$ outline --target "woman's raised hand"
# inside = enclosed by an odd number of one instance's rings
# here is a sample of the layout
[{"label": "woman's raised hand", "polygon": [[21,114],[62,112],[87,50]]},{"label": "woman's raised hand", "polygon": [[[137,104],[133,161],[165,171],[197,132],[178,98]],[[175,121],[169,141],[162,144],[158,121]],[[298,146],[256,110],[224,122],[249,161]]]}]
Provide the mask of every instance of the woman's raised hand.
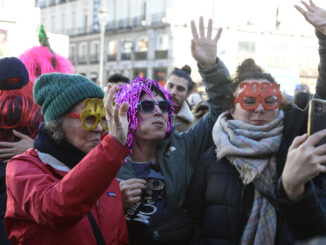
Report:
[{"label": "woman's raised hand", "polygon": [[222,32],[222,28],[219,28],[214,38],[212,40],[212,31],[213,27],[211,18],[208,22],[207,33],[205,37],[205,33],[204,22],[203,17],[200,17],[199,22],[199,35],[195,23],[192,19],[191,23],[191,27],[192,33],[193,38],[191,42],[191,51],[194,58],[202,68],[207,68],[212,66],[216,63],[217,47],[217,43],[220,37]]},{"label": "woman's raised hand", "polygon": [[297,5],[295,5],[295,8],[304,16],[306,20],[310,23],[319,31],[326,35],[326,10],[319,7],[312,2],[312,0],[309,0],[309,4],[303,1],[300,2],[305,6],[306,10]]},{"label": "woman's raised hand", "polygon": [[115,95],[118,91],[118,87],[117,85],[111,86],[113,85],[109,84],[106,91],[104,99],[104,106],[106,114],[106,118],[108,125],[108,130],[109,134],[116,138],[119,142],[123,144],[123,145],[126,144],[128,131],[128,121],[127,114],[128,108],[129,106],[127,102],[122,103],[120,107],[120,109],[118,103],[114,103],[114,97]]}]

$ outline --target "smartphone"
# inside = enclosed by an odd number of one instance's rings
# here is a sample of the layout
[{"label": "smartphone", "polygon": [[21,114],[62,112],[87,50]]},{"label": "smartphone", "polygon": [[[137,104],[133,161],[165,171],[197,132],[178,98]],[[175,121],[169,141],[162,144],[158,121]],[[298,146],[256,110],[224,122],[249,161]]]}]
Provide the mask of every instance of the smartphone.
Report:
[{"label": "smartphone", "polygon": [[[317,99],[313,98],[309,103],[308,121],[308,125],[307,132],[308,136],[312,135],[314,133],[326,128],[326,100]],[[326,138],[325,136],[316,146],[326,143]]]}]

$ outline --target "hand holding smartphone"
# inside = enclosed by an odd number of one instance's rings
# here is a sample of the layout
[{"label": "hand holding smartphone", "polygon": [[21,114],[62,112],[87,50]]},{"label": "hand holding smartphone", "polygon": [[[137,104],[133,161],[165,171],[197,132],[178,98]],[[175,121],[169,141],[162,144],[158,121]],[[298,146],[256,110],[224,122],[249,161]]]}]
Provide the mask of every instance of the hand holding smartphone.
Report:
[{"label": "hand holding smartphone", "polygon": [[[307,132],[308,136],[312,135],[313,133],[317,132],[326,128],[326,100],[317,99],[313,98],[309,103],[308,121],[308,125]],[[326,143],[326,138],[323,138],[316,146]]]}]

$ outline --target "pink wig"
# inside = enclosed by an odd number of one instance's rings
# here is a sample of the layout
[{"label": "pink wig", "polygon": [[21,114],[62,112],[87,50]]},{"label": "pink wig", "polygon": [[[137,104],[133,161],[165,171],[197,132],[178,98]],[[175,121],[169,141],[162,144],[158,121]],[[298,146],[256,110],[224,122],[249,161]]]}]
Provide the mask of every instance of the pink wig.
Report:
[{"label": "pink wig", "polygon": [[[66,58],[55,53],[52,53],[48,47],[40,46],[35,46],[21,54],[19,57],[26,67],[29,73],[30,81],[34,82],[35,78],[37,78],[41,75],[45,73],[59,72],[60,73],[71,74],[75,73],[74,68],[71,62]],[[53,56],[55,59],[55,68],[53,65]]]}]

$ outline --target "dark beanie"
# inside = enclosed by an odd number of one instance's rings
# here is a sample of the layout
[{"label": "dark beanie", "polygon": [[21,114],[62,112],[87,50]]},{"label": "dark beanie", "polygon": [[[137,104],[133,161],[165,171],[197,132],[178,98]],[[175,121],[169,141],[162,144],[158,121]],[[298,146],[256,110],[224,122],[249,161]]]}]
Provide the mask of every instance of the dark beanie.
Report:
[{"label": "dark beanie", "polygon": [[22,61],[15,57],[8,57],[0,59],[0,90],[4,90],[19,89],[21,88],[28,83],[29,79],[28,71]]},{"label": "dark beanie", "polygon": [[102,89],[96,84],[85,77],[81,75],[76,75],[57,73],[50,73],[41,75],[34,85],[33,91],[34,97],[35,102],[42,107],[42,113],[46,122],[55,120],[64,114],[70,111],[74,106],[83,101],[87,98],[98,98],[102,99],[104,97],[104,93]]}]

